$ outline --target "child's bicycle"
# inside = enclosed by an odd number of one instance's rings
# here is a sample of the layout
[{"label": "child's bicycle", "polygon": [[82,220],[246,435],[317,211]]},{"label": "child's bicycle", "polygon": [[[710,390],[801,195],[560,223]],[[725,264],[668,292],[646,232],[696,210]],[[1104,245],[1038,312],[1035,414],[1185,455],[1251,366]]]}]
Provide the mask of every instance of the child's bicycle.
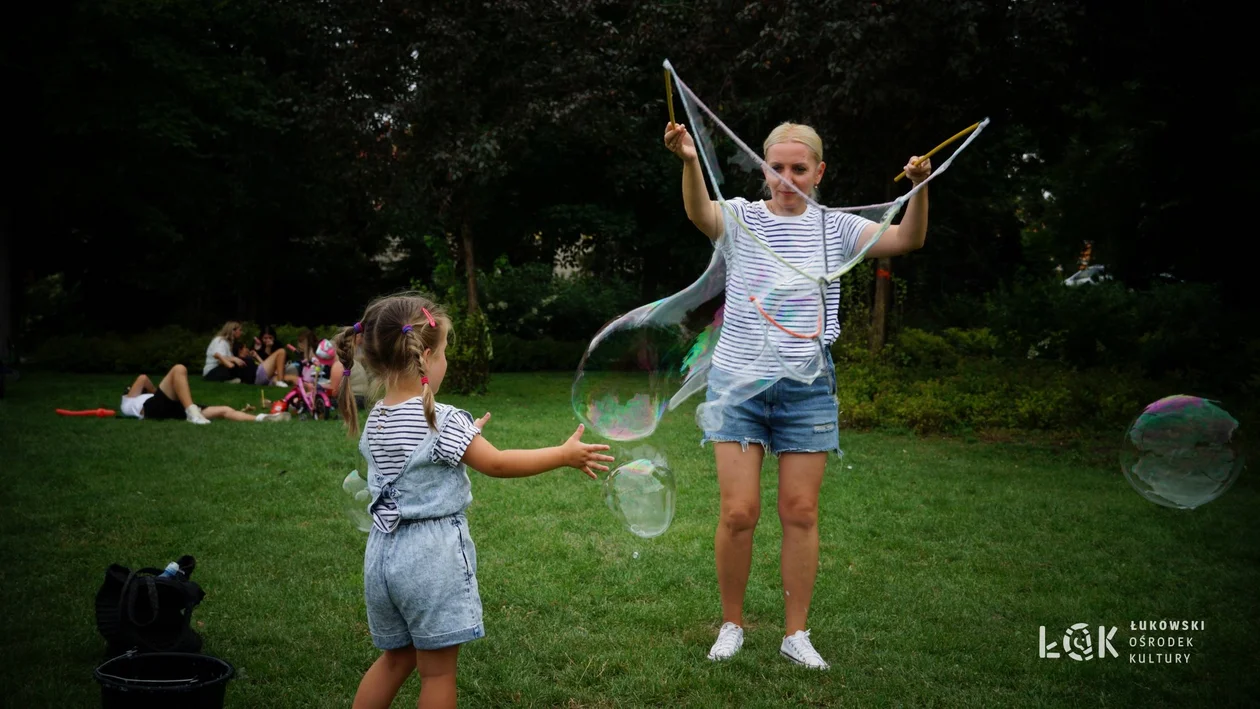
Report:
[{"label": "child's bicycle", "polygon": [[[291,414],[303,420],[309,417],[315,420],[328,420],[335,414],[336,406],[331,396],[319,384],[318,367],[312,360],[304,359],[299,366],[298,383],[280,400]],[[313,391],[308,391],[306,387],[308,371],[310,375],[309,381],[313,384]]]}]

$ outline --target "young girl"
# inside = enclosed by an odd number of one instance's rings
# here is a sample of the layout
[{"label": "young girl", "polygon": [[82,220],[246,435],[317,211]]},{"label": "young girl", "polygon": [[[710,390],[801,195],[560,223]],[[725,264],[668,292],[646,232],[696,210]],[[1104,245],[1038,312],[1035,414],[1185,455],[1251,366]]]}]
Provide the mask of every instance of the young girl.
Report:
[{"label": "young girl", "polygon": [[288,384],[296,382],[297,378],[286,374],[286,365],[287,355],[286,348],[277,342],[274,329],[270,326],[263,326],[260,330],[260,335],[255,341],[256,345],[247,361],[251,358],[259,367],[254,383],[260,385],[288,386]]},{"label": "young girl", "polygon": [[[818,501],[828,451],[839,450],[837,402],[834,387],[834,364],[828,359],[829,372],[809,385],[785,377],[757,396],[723,410],[721,429],[704,431],[703,441],[713,441],[720,499],[720,517],[715,534],[715,557],[723,620],[708,659],[725,661],[739,651],[743,642],[742,606],[750,573],[753,531],[760,516],[760,471],[766,448],[779,459],[778,513],[782,527],[781,571],[785,606],[785,633],[779,652],[790,661],[818,670],[830,667],[812,645],[805,623],[818,568]],[[804,200],[800,194],[815,196],[826,167],[821,139],[810,126],[783,122],[763,142],[766,199],[752,202],[739,196],[725,203],[751,231],[778,252],[791,253],[824,245],[837,264],[848,259],[876,234],[878,225],[857,215],[836,211],[827,215],[824,234],[818,207]],[[683,161],[682,187],[685,210],[691,221],[720,248],[753,265],[762,257],[750,239],[738,237],[739,227],[709,195],[694,142],[684,125],[668,123],[664,137],[665,146]],[[709,377],[713,383],[747,366],[763,341],[760,317],[739,280],[727,274],[724,329],[714,352]],[[902,254],[923,247],[927,224],[927,188],[910,198],[900,224],[889,227],[864,255],[868,259]],[[840,282],[836,281],[827,286],[824,344],[829,349],[839,334]],[[814,342],[788,337],[771,328],[779,353],[788,360],[809,358],[817,351]],[[904,169],[915,186],[929,176],[930,161],[915,165],[913,156]],[[707,400],[716,400],[711,386]]]},{"label": "young girl", "polygon": [[301,362],[313,358],[316,340],[314,332],[309,329],[304,329],[298,334],[296,347],[293,348],[292,358],[287,362],[285,371],[287,380],[296,383],[301,369]]},{"label": "young girl", "polygon": [[[476,574],[477,556],[464,511],[473,499],[465,464],[491,477],[525,477],[563,467],[577,468],[593,479],[612,457],[598,453],[610,446],[581,443],[582,425],[560,446],[529,450],[498,450],[479,434],[490,413],[475,421],[468,412],[435,402],[447,368],[445,351],[450,323],[443,311],[422,296],[408,294],[375,300],[358,323],[335,336],[337,356],[347,373],[359,361],[373,380],[384,385],[384,396],[368,413],[358,447],[368,464],[369,512],[373,520],[365,551],[364,580],[368,622],[374,645],[384,652],[362,678],[353,705],[356,709],[389,706],[404,681],[416,670],[421,678],[420,708],[456,706],[456,660],[461,644],[485,636]],[[346,376],[341,387],[339,407],[352,437],[360,430],[350,377]]]}]

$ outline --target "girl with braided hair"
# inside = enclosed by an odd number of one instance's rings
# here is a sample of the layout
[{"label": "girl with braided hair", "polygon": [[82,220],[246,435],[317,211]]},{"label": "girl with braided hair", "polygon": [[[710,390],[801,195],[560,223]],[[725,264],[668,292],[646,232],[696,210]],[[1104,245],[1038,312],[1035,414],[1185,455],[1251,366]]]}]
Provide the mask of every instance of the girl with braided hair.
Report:
[{"label": "girl with braided hair", "polygon": [[[582,443],[582,425],[560,446],[525,450],[498,450],[480,434],[490,415],[474,420],[468,412],[435,401],[448,366],[444,356],[451,322],[442,309],[425,297],[411,293],[376,299],[357,322],[334,337],[338,359],[346,371],[338,402],[350,436],[360,434],[359,449],[367,462],[372,524],[365,551],[364,580],[368,623],[374,646],[384,651],[362,678],[353,707],[388,707],[403,683],[416,670],[421,677],[420,707],[456,706],[456,660],[461,644],[485,636],[476,574],[477,557],[464,512],[472,498],[466,466],[492,477],[527,477],[563,467],[576,468],[594,480],[613,458],[600,453],[610,446]],[[365,366],[370,379],[384,388],[384,396],[368,411],[361,435],[350,374],[354,366]]]}]

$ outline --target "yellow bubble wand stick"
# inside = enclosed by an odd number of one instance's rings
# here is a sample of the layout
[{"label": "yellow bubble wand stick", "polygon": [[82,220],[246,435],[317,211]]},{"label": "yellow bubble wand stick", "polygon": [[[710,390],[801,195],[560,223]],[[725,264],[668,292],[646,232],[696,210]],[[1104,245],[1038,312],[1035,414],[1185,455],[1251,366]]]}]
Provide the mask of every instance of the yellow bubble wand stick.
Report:
[{"label": "yellow bubble wand stick", "polygon": [[667,101],[670,123],[675,125],[674,112],[672,100],[672,88],[670,80],[670,74],[667,68],[664,73]]},{"label": "yellow bubble wand stick", "polygon": [[[981,123],[977,122],[971,126],[957,133],[914,162],[915,168],[920,164],[945,147],[971,132],[975,130]],[[894,178],[894,182],[898,182],[907,174],[903,171]]]}]

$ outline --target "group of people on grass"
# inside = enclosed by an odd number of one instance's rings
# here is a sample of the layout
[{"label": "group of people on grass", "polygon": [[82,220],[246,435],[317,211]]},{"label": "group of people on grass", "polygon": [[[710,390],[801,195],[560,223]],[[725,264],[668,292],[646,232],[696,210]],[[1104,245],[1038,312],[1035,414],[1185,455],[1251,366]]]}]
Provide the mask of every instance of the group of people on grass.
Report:
[{"label": "group of people on grass", "polygon": [[[313,330],[307,329],[298,334],[296,347],[280,344],[273,328],[264,326],[252,345],[243,339],[242,323],[229,320],[208,344],[202,374],[204,381],[290,388],[300,385],[312,392],[318,386],[336,400],[346,370],[337,359],[332,342],[326,339],[318,340]],[[208,424],[214,419],[261,422],[286,420],[291,417],[287,410],[252,414],[225,406],[202,406],[193,400],[190,390],[188,368],[181,363],[170,368],[156,386],[147,374],[140,374],[122,397],[119,411],[122,416],[150,420],[183,419],[195,424]]]}]

